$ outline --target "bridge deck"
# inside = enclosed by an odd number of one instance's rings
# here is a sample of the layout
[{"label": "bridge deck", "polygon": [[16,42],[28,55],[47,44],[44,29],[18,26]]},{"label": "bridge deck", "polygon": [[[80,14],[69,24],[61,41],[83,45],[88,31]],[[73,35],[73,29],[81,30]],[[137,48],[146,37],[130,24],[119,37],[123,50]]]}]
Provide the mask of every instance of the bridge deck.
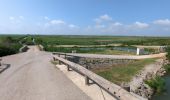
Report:
[{"label": "bridge deck", "polygon": [[52,55],[48,53],[38,51],[36,47],[31,47],[31,48],[28,52],[9,56],[3,57],[3,63],[10,64],[10,68],[7,69],[7,70],[0,74],[0,96],[1,100],[90,100],[90,98],[85,94],[77,87],[72,82],[72,81],[67,78],[62,72],[54,68],[54,67],[50,62]]}]

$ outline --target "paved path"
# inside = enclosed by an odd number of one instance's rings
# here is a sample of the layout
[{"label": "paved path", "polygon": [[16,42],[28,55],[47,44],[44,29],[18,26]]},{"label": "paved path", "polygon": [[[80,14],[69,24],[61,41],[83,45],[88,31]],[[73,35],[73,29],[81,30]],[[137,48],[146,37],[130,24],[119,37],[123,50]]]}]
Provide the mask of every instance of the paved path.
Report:
[{"label": "paved path", "polygon": [[152,46],[138,45],[131,45],[139,48],[147,48],[160,49],[162,47],[163,47],[163,48],[167,46]]},{"label": "paved path", "polygon": [[148,55],[143,55],[139,56],[133,55],[111,55],[97,54],[89,54],[75,53],[67,53],[67,54],[75,56],[83,57],[92,58],[103,58],[118,59],[140,59],[155,58],[160,58],[165,56],[167,54],[165,53],[156,54]]},{"label": "paved path", "polygon": [[49,53],[44,52],[40,52],[36,47],[29,47],[31,48],[28,52],[9,56],[3,57],[3,63],[6,63],[12,65],[7,70],[0,74],[0,100],[90,100],[90,98],[85,94],[77,87],[72,82],[72,81],[67,78],[62,72],[55,68],[54,67],[50,62],[52,55]]}]

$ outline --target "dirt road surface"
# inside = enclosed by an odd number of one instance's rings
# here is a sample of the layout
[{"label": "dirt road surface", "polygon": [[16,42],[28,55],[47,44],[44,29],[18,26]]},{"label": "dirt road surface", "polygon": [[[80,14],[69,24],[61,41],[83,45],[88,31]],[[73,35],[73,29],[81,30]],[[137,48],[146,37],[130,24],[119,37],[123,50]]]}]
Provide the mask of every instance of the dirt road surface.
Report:
[{"label": "dirt road surface", "polygon": [[141,56],[133,55],[111,55],[97,54],[90,54],[76,53],[65,53],[73,56],[83,57],[92,58],[102,58],[117,59],[140,59],[155,58],[161,58],[166,56],[166,53],[155,54],[147,55],[139,55]]},{"label": "dirt road surface", "polygon": [[50,62],[52,55],[53,54],[44,52],[38,50],[36,46],[30,46],[30,48],[27,52],[13,55],[9,56],[3,57],[3,63],[10,64],[10,67],[2,73],[0,75],[0,100],[90,100],[90,98],[83,92],[70,80],[60,71],[53,66]]}]

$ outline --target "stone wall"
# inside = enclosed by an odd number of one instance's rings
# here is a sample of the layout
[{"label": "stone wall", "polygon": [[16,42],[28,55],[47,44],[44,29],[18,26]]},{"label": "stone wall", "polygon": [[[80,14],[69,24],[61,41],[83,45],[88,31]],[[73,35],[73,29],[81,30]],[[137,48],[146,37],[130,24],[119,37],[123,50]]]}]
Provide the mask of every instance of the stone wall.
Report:
[{"label": "stone wall", "polygon": [[85,67],[89,66],[88,67],[88,68],[93,69],[95,69],[103,67],[110,67],[114,66],[127,64],[135,61],[136,60],[124,59],[111,59],[107,58],[109,59],[103,58],[91,58],[77,57],[74,56],[66,58],[71,61],[79,64]]}]

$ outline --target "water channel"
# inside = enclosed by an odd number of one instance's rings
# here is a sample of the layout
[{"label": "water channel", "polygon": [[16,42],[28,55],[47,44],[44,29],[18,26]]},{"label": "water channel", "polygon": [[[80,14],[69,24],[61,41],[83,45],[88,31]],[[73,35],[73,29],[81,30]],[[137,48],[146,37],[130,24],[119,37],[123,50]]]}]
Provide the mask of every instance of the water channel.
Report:
[{"label": "water channel", "polygon": [[[84,47],[82,48],[78,48],[81,50],[87,50],[85,51],[92,50],[105,50],[109,49],[114,50],[122,51],[136,53],[137,52],[137,48],[135,47],[114,47],[110,48],[100,47],[95,48],[91,47],[87,48],[89,47]],[[144,56],[145,55],[150,53],[147,51],[143,51]]]}]

